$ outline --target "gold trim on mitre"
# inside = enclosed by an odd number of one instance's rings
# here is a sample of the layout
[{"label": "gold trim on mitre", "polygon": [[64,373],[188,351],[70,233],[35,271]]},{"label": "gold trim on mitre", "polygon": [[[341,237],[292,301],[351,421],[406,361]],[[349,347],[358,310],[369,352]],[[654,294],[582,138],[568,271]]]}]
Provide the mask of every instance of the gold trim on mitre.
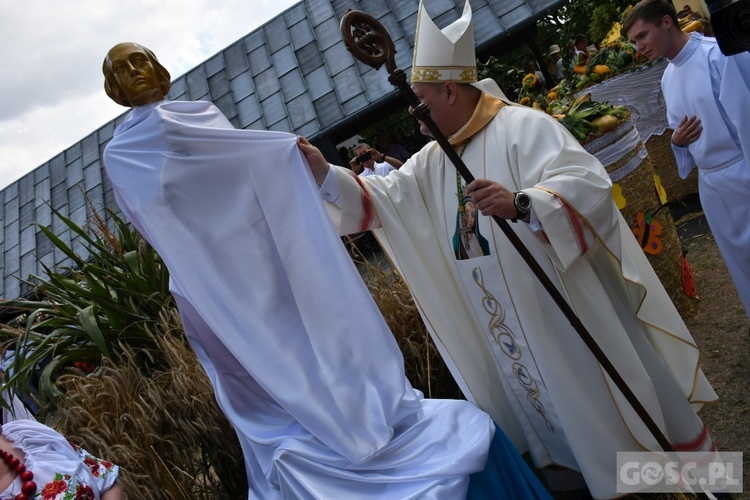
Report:
[{"label": "gold trim on mitre", "polygon": [[438,82],[453,81],[459,83],[473,83],[477,81],[477,74],[471,6],[468,0],[466,0],[462,16],[453,23],[440,30],[432,20],[424,7],[423,0],[421,0],[419,6],[412,67],[411,82]]}]

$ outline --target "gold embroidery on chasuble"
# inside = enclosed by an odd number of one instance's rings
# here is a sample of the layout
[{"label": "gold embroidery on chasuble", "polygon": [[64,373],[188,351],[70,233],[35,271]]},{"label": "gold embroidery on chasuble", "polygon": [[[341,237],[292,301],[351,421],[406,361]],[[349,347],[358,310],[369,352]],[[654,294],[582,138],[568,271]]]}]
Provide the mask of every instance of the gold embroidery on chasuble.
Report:
[{"label": "gold embroidery on chasuble", "polygon": [[509,359],[513,360],[512,371],[516,379],[526,392],[527,399],[536,412],[542,417],[548,430],[554,433],[555,429],[551,422],[547,418],[544,406],[540,400],[540,389],[536,380],[532,377],[523,362],[524,353],[518,344],[512,331],[505,323],[505,312],[501,304],[485,286],[483,274],[479,267],[473,269],[472,274],[475,283],[483,292],[482,307],[489,315],[489,320],[487,324],[487,328],[495,342]]},{"label": "gold embroidery on chasuble", "polygon": [[[487,250],[482,258],[490,261],[468,260],[456,253],[457,263],[473,309],[489,342],[493,344],[492,349],[499,367],[517,400],[529,417],[536,414],[534,427],[559,435],[556,430],[558,419],[548,393],[542,383],[541,375],[536,368],[533,356],[520,332],[521,326],[513,311],[503,307],[512,307],[510,300],[500,283],[496,292],[494,282],[486,284],[482,268],[472,262],[486,262],[490,266],[500,265],[495,259],[489,257],[491,245],[487,245]],[[450,144],[460,150],[460,157],[466,156],[475,163],[482,161],[481,177],[488,177],[486,155],[488,148],[486,127],[505,104],[498,99],[483,92],[471,118],[459,131],[449,138]],[[465,186],[457,172],[454,200],[465,194]],[[494,272],[494,267],[489,267],[488,274],[494,280],[503,278]],[[473,151],[467,145],[470,141],[477,150]],[[459,207],[456,212],[459,218],[462,214]],[[454,233],[454,252],[456,248],[456,237]],[[449,205],[446,199],[446,211]],[[475,169],[480,165],[474,164]]]}]

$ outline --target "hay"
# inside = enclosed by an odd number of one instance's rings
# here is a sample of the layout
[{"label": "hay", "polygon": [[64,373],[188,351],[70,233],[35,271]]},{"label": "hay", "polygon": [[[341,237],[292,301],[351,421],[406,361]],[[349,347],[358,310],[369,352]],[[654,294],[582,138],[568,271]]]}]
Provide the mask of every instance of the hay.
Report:
[{"label": "hay", "polygon": [[66,374],[59,380],[67,395],[58,408],[59,420],[51,425],[73,442],[80,445],[96,456],[112,461],[121,467],[120,483],[130,498],[173,499],[230,499],[247,497],[247,484],[243,456],[236,434],[218,407],[211,384],[183,335],[177,313],[172,309],[164,314],[155,335],[158,346],[167,362],[167,368],[159,372],[145,373],[134,360],[136,356],[130,348],[124,347],[124,361],[117,365],[105,358],[101,367],[91,374]]},{"label": "hay", "polygon": [[[350,246],[353,258],[375,302],[399,345],[403,355],[406,375],[413,387],[421,391],[429,398],[448,399],[464,399],[463,394],[442,358],[435,344],[431,339],[407,285],[398,273],[385,261],[378,261],[374,253],[373,258],[367,259],[359,247]],[[373,251],[363,250],[368,253]]]},{"label": "hay", "polygon": [[652,163],[654,171],[660,176],[661,182],[666,192],[669,201],[680,200],[691,194],[698,192],[698,182],[697,169],[693,170],[686,179],[680,178],[675,157],[671,145],[671,140],[672,130],[668,129],[662,134],[651,136],[645,143],[645,145]]}]

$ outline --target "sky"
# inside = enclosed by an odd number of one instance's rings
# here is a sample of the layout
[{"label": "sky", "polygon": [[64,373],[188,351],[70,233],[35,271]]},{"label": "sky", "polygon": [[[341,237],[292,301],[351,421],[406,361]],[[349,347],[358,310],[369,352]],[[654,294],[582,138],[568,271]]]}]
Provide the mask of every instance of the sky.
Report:
[{"label": "sky", "polygon": [[128,110],[110,100],[103,91],[102,61],[110,48],[120,42],[135,42],[150,48],[175,79],[241,38],[299,1],[295,0],[77,0],[73,1],[51,0],[0,0],[0,42],[5,49],[0,65],[0,190],[81,140],[95,130]]}]

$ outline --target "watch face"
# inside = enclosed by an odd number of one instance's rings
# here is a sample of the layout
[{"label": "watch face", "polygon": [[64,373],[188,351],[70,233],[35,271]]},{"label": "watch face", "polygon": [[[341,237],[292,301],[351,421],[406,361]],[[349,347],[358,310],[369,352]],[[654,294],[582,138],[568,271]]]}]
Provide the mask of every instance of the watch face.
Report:
[{"label": "watch face", "polygon": [[522,192],[517,192],[515,198],[515,202],[517,209],[523,212],[528,212],[531,207],[531,198],[526,194]]}]

